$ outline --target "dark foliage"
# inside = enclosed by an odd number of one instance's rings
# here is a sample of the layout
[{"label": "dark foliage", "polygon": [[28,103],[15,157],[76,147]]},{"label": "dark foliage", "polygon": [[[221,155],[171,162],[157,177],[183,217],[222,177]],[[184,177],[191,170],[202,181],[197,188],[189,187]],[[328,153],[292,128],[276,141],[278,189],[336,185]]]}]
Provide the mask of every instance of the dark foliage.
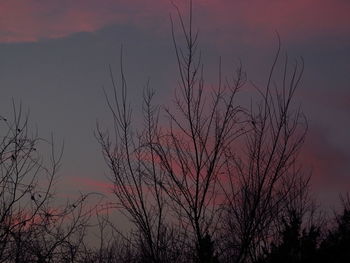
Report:
[{"label": "dark foliage", "polygon": [[[280,234],[281,242],[276,245],[273,241],[271,244],[270,249],[261,259],[256,262],[261,263],[276,263],[280,262],[293,263],[329,263],[327,262],[341,263],[350,262],[350,211],[345,207],[340,215],[335,215],[336,223],[333,229],[329,230],[322,230],[326,233],[323,233],[321,229],[313,225],[307,229],[302,227],[302,219],[294,213],[289,222],[285,221],[284,224],[283,230]],[[324,238],[320,239],[322,235]]]},{"label": "dark foliage", "polygon": [[321,243],[319,249],[319,262],[337,262],[341,263],[350,262],[350,211],[348,206],[344,207],[342,215],[336,215],[336,225],[334,229],[328,232],[328,234],[325,239]]}]

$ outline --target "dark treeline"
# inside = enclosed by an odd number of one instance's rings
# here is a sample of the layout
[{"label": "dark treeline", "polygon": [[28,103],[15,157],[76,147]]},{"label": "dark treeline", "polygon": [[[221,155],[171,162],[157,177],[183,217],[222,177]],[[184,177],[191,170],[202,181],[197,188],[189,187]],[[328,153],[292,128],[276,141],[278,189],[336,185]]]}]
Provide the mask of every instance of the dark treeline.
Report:
[{"label": "dark treeline", "polygon": [[[310,176],[303,172],[298,156],[307,134],[307,119],[294,102],[295,92],[301,84],[304,64],[302,59],[290,63],[287,56],[282,58],[279,44],[264,86],[260,87],[249,80],[242,66],[238,66],[230,76],[222,76],[219,62],[217,85],[207,85],[198,44],[198,33],[192,27],[192,2],[188,19],[184,19],[176,6],[178,23],[171,19],[173,42],[178,69],[179,81],[173,96],[172,105],[158,105],[154,103],[155,93],[148,83],[143,92],[142,123],[134,123],[132,108],[127,95],[128,89],[122,63],[119,77],[115,78],[111,70],[112,92],[105,91],[107,105],[110,111],[113,129],[108,130],[98,125],[95,134],[113,182],[113,199],[106,201],[108,207],[102,204],[91,205],[90,194],[82,195],[74,201],[61,202],[54,193],[54,187],[63,149],[55,147],[54,140],[43,140],[36,133],[29,130],[28,115],[14,103],[13,119],[1,115],[0,168],[0,262],[212,262],[254,263],[299,262],[350,262],[350,200],[348,195],[341,199],[342,209],[330,215],[319,208],[309,192]],[[248,84],[257,90],[247,105],[237,98]],[[118,210],[128,221],[129,230],[122,230],[117,219],[112,219],[113,209]],[[181,32],[183,42],[178,41]]]}]

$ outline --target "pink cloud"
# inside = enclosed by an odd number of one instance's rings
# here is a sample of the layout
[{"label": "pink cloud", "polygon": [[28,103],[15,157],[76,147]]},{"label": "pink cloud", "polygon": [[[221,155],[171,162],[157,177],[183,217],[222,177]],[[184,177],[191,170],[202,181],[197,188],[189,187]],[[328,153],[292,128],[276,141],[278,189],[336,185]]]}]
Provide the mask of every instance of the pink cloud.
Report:
[{"label": "pink cloud", "polygon": [[348,158],[347,154],[336,147],[331,143],[325,131],[321,129],[313,129],[308,132],[305,144],[300,154],[299,159],[306,169],[312,171],[312,185],[317,191],[328,189],[337,189],[337,191],[341,191],[343,189],[349,189],[350,185],[350,180],[345,173],[348,165]]},{"label": "pink cloud", "polygon": [[[108,0],[100,1],[94,0],[58,1],[14,0],[12,1],[1,1],[0,6],[0,42],[24,42],[37,41],[41,39],[65,37],[77,32],[94,32],[106,26],[114,24],[133,24],[137,26],[150,26],[163,30],[169,28],[168,13],[174,11],[169,1],[157,0],[122,0],[118,1]],[[335,37],[339,35],[346,35],[350,29],[350,2],[341,0],[291,0],[281,1],[271,0],[267,1],[249,0],[244,1],[240,0],[235,1],[221,0],[212,1],[206,0],[194,0],[194,12],[199,25],[202,31],[209,31],[222,33],[224,38],[234,38],[241,37],[258,39],[262,41],[266,33],[270,34],[277,30],[281,33],[283,38],[290,37],[307,37],[325,34]],[[182,9],[186,11],[188,0],[178,0],[174,2]],[[235,34],[232,28],[239,29],[240,35]],[[165,21],[155,25],[155,21]],[[233,31],[233,35],[228,34]]]},{"label": "pink cloud", "polygon": [[[242,29],[241,35],[254,35],[255,39],[264,40],[260,38],[272,33],[276,30],[281,33],[282,37],[303,38],[326,34],[332,37],[340,35],[347,35],[350,29],[350,18],[349,20],[350,5],[350,1],[334,0],[292,0],[278,1],[274,0],[264,1],[255,0],[241,1],[233,1],[220,0],[213,2],[206,1],[205,5],[210,9],[211,20],[217,21],[211,27],[222,28],[227,33],[230,27]],[[231,37],[238,37],[236,35]]]},{"label": "pink cloud", "polygon": [[75,177],[69,177],[70,185],[74,185],[80,187],[78,188],[83,188],[83,190],[94,192],[100,192],[105,194],[109,194],[112,193],[114,187],[113,183],[108,182],[84,177],[73,176]]},{"label": "pink cloud", "polygon": [[[54,38],[66,36],[76,32],[92,32],[112,22],[110,15],[102,13],[103,10],[93,8],[88,5],[78,8],[77,1],[73,5],[66,1],[51,1],[39,2],[34,0],[24,1],[18,1],[8,1],[0,3],[0,13],[2,20],[0,27],[0,40],[3,42],[19,42],[36,41],[42,38]],[[117,20],[117,16],[113,19]]]},{"label": "pink cloud", "polygon": [[65,37],[77,32],[94,32],[106,26],[116,24],[135,23],[142,25],[146,21],[139,20],[146,20],[159,12],[161,13],[165,5],[161,2],[154,0],[147,1],[137,0],[130,1],[124,0],[119,1],[107,0],[102,1],[92,0],[79,0],[71,1],[67,0],[53,1],[17,0],[12,1],[4,1],[0,3],[0,15],[1,19],[0,28],[0,42],[33,42],[42,39]]},{"label": "pink cloud", "polygon": [[299,97],[296,99],[302,99],[308,104],[325,109],[328,111],[335,111],[347,113],[350,109],[350,91],[346,83],[342,85],[324,86],[318,86],[317,89],[307,89],[301,88],[297,93]]}]

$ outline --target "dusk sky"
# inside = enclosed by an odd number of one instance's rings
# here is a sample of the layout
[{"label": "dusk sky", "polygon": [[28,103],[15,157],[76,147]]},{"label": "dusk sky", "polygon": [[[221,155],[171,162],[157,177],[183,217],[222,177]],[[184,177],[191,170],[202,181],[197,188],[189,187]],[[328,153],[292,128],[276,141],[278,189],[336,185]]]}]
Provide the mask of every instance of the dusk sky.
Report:
[{"label": "dusk sky", "polygon": [[[97,121],[108,128],[111,120],[103,94],[103,87],[108,91],[111,87],[108,64],[118,77],[121,44],[124,49],[124,67],[129,86],[129,95],[134,105],[140,104],[143,88],[149,78],[151,87],[157,91],[157,102],[166,103],[171,100],[178,76],[174,51],[172,44],[169,14],[176,18],[176,11],[169,0],[5,0],[0,2],[0,115],[10,116],[12,99],[23,104],[24,108],[30,110],[31,124],[36,125],[42,137],[49,138],[52,131],[57,142],[65,142],[59,185],[60,193],[75,191],[108,191],[107,169],[103,161],[100,148],[94,136]],[[278,45],[276,30],[281,37],[283,52],[287,52],[291,62],[301,56],[305,62],[305,69],[301,86],[295,97],[296,104],[301,106],[308,120],[309,130],[300,159],[307,172],[313,172],[312,189],[321,200],[327,199],[330,204],[338,198],[338,194],[350,191],[350,0],[194,0],[194,27],[199,29],[199,39],[209,86],[214,86],[220,56],[223,62],[224,73],[228,74],[241,60],[249,79],[258,85],[266,83],[269,69]],[[173,0],[184,13],[188,11],[188,0]]]}]

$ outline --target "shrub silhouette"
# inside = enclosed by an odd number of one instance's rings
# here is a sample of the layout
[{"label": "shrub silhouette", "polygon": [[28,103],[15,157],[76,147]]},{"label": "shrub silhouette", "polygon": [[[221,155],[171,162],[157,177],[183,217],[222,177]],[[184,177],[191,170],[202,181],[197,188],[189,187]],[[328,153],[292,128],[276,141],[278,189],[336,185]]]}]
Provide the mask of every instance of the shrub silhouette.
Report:
[{"label": "shrub silhouette", "polygon": [[288,220],[283,220],[283,229],[280,234],[281,242],[277,245],[273,243],[271,244],[270,251],[261,259],[257,262],[264,263],[262,262],[269,263],[285,262],[288,263],[295,263],[318,262],[318,243],[321,233],[320,228],[313,225],[308,229],[302,229],[302,217],[293,210]]},{"label": "shrub silhouette", "polygon": [[319,250],[319,262],[337,262],[342,263],[349,262],[350,260],[350,212],[349,208],[345,206],[341,215],[336,215],[336,226],[333,230],[329,231],[328,235],[326,237],[321,243]]}]

